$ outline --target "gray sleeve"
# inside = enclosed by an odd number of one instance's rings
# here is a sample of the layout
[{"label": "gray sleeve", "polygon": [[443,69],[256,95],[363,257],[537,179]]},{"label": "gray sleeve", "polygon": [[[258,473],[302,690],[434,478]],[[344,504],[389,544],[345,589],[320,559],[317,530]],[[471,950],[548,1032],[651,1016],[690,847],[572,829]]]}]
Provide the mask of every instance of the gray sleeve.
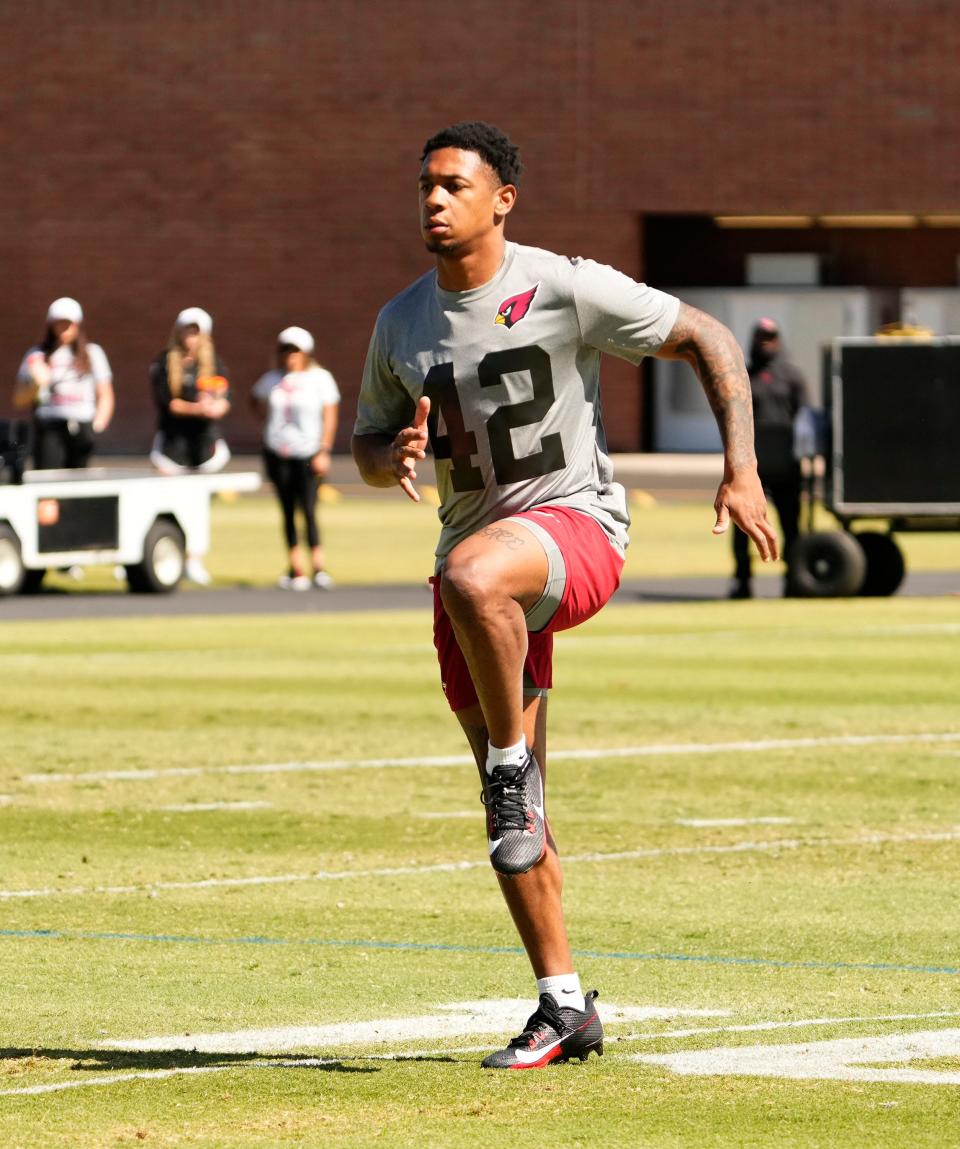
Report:
[{"label": "gray sleeve", "polygon": [[573,293],[583,341],[587,345],[635,363],[658,350],[670,334],[678,314],[680,301],[675,297],[636,281],[610,267],[587,259],[575,263],[573,278]]},{"label": "gray sleeve", "polygon": [[378,319],[368,349],[358,402],[357,414],[353,435],[384,434],[392,436],[411,423],[416,409],[416,404],[391,367],[387,346],[385,326],[382,315]]}]

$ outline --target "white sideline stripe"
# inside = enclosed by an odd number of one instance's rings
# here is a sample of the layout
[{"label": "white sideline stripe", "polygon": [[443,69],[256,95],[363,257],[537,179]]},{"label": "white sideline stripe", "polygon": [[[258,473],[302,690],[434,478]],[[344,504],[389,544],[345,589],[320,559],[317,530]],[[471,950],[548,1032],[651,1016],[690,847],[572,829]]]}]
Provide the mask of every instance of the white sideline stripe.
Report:
[{"label": "white sideline stripe", "polygon": [[238,1067],[233,1065],[219,1066],[187,1067],[150,1071],[139,1071],[94,1078],[90,1080],[70,1081],[37,1085],[0,1091],[0,1096],[33,1095],[51,1093],[71,1089],[109,1085],[136,1080],[164,1079],[179,1075],[196,1075],[222,1072]]},{"label": "white sideline stripe", "polygon": [[[149,892],[273,885],[366,878],[415,876],[439,873],[459,873],[489,866],[487,860],[462,860],[419,866],[406,866],[279,875],[258,875],[246,877],[148,883],[130,885],[0,890],[0,900],[99,894],[117,895]],[[748,841],[727,845],[701,845],[653,848],[625,851],[563,856],[564,865],[584,863],[597,864],[662,857],[730,854],[798,849],[803,847],[824,848],[924,842],[928,843],[960,841],[960,830],[917,834],[873,834],[847,838],[781,839],[766,841]]]},{"label": "white sideline stripe", "polygon": [[269,809],[273,807],[273,803],[268,801],[219,801],[221,802],[197,803],[187,803],[163,806],[158,808],[161,812],[174,812],[181,813],[202,812]]},{"label": "white sideline stripe", "polygon": [[[385,1018],[362,1022],[344,1022],[313,1026],[292,1026],[213,1033],[176,1034],[102,1043],[101,1047],[132,1052],[192,1051],[214,1054],[283,1054],[306,1048],[334,1049],[353,1045],[381,1045],[398,1041],[412,1041],[461,1036],[509,1033],[515,1032],[519,1021],[531,1012],[531,1003],[517,998],[435,1004],[433,1013],[413,1017]],[[708,1017],[729,1016],[729,1011],[647,1006],[634,1007],[605,1003],[598,1011],[604,1024],[682,1017]]]},{"label": "white sideline stripe", "polygon": [[915,1068],[901,1063],[960,1057],[960,1029],[955,1028],[888,1035],[780,1045],[741,1046],[663,1054],[635,1054],[629,1060],[666,1067],[681,1075],[766,1077],[797,1080],[831,1080],[897,1084],[960,1085],[960,1071]]},{"label": "white sideline stripe", "polygon": [[[355,769],[416,768],[424,767],[441,768],[475,763],[472,755],[451,755],[437,757],[385,758],[357,760],[303,761],[263,764],[46,774],[34,773],[23,775],[20,781],[33,784],[102,781],[140,781],[171,777],[197,777],[216,774],[232,775],[335,771]],[[550,760],[573,761],[670,755],[704,754],[814,748],[834,746],[857,746],[960,742],[960,731],[895,735],[857,735],[702,743],[674,743],[590,749],[550,750]]]},{"label": "white sideline stripe", "polygon": [[687,827],[694,828],[733,827],[752,825],[781,825],[792,824],[797,820],[787,817],[768,816],[770,817],[736,818],[724,818],[706,819],[700,818],[676,819],[674,824]]},{"label": "white sideline stripe", "polygon": [[657,1040],[663,1038],[683,1038],[728,1033],[763,1032],[787,1029],[844,1024],[885,1022],[915,1020],[942,1019],[960,1017],[960,1011],[938,1011],[927,1013],[813,1018],[788,1021],[773,1021],[749,1024],[681,1029],[631,1034],[624,1036],[621,1041]]}]

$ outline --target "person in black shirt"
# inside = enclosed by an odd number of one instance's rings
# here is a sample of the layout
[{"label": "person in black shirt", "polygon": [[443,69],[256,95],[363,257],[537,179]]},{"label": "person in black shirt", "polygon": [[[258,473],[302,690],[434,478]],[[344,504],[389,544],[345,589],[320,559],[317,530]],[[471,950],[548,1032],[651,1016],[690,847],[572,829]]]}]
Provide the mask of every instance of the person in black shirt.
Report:
[{"label": "person in black shirt", "polygon": [[[212,319],[204,309],[193,307],[183,310],[177,317],[168,345],[150,365],[150,379],[159,415],[158,429],[150,454],[151,463],[161,474],[174,475],[197,471],[208,473],[221,471],[230,458],[230,450],[220,435],[219,422],[230,411],[230,394],[226,368],[217,354],[211,337]],[[196,582],[207,585],[211,580],[199,557],[187,555],[186,576]]]},{"label": "person in black shirt", "polygon": [[[789,564],[791,546],[799,533],[801,469],[793,449],[793,429],[796,416],[800,409],[810,404],[808,385],[798,368],[788,360],[783,350],[778,324],[770,318],[761,318],[754,327],[749,351],[748,372],[751,386],[756,448],[759,475],[767,496],[776,508],[783,537],[782,553]],[[739,599],[752,597],[751,562],[748,537],[737,527],[732,534],[735,570],[729,597]]]}]

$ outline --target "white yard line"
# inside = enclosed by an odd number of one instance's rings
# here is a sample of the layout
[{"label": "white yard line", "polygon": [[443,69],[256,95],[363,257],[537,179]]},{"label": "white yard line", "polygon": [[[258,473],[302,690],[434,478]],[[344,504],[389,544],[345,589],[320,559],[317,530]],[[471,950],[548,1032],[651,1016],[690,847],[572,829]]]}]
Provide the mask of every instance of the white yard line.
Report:
[{"label": "white yard line", "polygon": [[[256,875],[234,878],[211,878],[198,880],[106,886],[47,887],[32,889],[0,890],[0,900],[27,899],[62,896],[113,895],[273,885],[387,877],[401,877],[464,872],[489,866],[486,860],[471,859],[445,863],[274,875]],[[564,865],[584,863],[597,864],[664,857],[719,855],[815,848],[869,847],[886,844],[929,843],[960,841],[960,830],[942,832],[911,834],[870,834],[847,838],[777,839],[767,841],[748,841],[727,845],[700,845],[653,848],[614,852],[563,856]]]},{"label": "white yard line", "polygon": [[84,1080],[75,1080],[46,1084],[41,1084],[13,1089],[0,1090],[0,1096],[18,1096],[44,1094],[79,1088],[109,1085],[136,1080],[164,1079],[179,1075],[195,1075],[224,1072],[237,1067],[233,1065],[218,1066],[188,1067],[149,1071],[139,1071],[122,1074],[116,1074]]},{"label": "white yard line", "polygon": [[[474,763],[473,756],[461,754],[435,757],[347,759],[260,764],[63,773],[29,773],[18,780],[30,784],[42,784],[102,781],[146,781],[166,778],[206,776],[338,771],[360,769],[415,768],[450,768]],[[549,760],[574,761],[676,755],[736,753],[761,753],[773,750],[913,744],[938,744],[960,742],[960,732],[919,733],[898,735],[845,735],[784,739],[752,740],[706,743],[668,743],[606,748],[550,749]]]},{"label": "white yard line", "polygon": [[737,827],[751,825],[782,825],[793,824],[796,820],[788,817],[766,816],[759,817],[727,818],[694,818],[676,819],[674,824],[691,828]]},{"label": "white yard line", "polygon": [[273,808],[273,803],[268,801],[221,801],[219,802],[177,804],[158,807],[158,811],[182,813],[226,811],[244,811],[268,809]]},{"label": "white yard line", "polygon": [[[209,1033],[172,1034],[138,1039],[104,1042],[103,1048],[134,1052],[191,1051],[213,1054],[288,1054],[311,1048],[328,1051],[345,1047],[390,1045],[398,1041],[420,1041],[454,1037],[513,1033],[534,1007],[528,999],[494,999],[436,1004],[430,1014],[306,1026],[291,1026]],[[685,1017],[729,1017],[728,1011],[649,1006],[623,1006],[612,1003],[600,1003],[599,1012],[604,1025]]]},{"label": "white yard line", "polygon": [[960,1017],[960,1011],[938,1011],[926,1013],[810,1018],[790,1021],[773,1021],[748,1024],[655,1031],[629,1034],[619,1039],[623,1041],[658,1040],[664,1038],[682,1038],[729,1033],[763,1032],[787,1029],[845,1024],[887,1022],[914,1020],[943,1019]]}]

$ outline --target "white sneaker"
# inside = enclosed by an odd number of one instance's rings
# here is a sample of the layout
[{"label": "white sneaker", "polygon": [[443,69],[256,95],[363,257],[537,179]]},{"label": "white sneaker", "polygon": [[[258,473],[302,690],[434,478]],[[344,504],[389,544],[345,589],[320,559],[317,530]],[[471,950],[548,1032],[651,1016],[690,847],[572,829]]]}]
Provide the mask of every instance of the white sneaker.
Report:
[{"label": "white sneaker", "polygon": [[193,557],[188,557],[185,563],[184,573],[186,578],[190,581],[196,584],[205,586],[210,584],[213,581],[211,576],[200,559]]},{"label": "white sneaker", "polygon": [[285,590],[300,591],[305,591],[310,589],[311,583],[310,579],[304,575],[293,575],[285,574],[279,578],[277,584],[278,588]]},{"label": "white sneaker", "polygon": [[333,578],[325,571],[317,571],[313,577],[313,586],[322,590],[331,590],[335,585]]}]

